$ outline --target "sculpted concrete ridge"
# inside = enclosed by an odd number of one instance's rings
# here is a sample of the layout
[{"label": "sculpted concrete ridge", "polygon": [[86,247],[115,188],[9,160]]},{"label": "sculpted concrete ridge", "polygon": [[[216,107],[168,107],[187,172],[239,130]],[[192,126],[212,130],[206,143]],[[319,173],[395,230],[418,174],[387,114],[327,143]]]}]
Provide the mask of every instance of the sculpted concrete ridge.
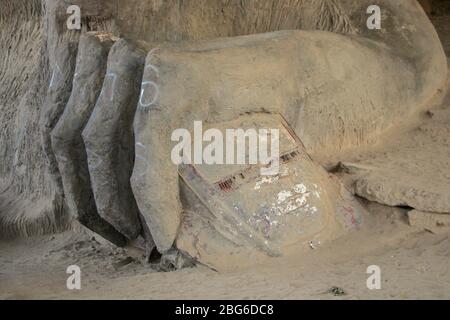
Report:
[{"label": "sculpted concrete ridge", "polygon": [[[19,14],[1,13],[0,24],[6,30],[17,27],[27,46],[3,34],[0,42],[7,55],[1,67],[0,93],[6,97],[1,103],[2,144],[0,151],[4,158],[0,171],[2,199],[14,199],[1,202],[0,223],[4,234],[37,234],[64,229],[75,220],[117,245],[122,246],[138,238],[144,239],[149,254],[155,250],[176,267],[182,267],[192,259],[216,269],[224,269],[253,263],[332,240],[363,223],[364,209],[336,178],[322,167],[317,159],[325,159],[350,149],[366,148],[381,134],[422,110],[428,101],[444,86],[447,75],[447,61],[436,32],[419,4],[414,0],[379,1],[353,0],[240,1],[228,0],[112,1],[0,0],[2,6]],[[201,121],[205,129],[278,128],[281,136],[279,173],[268,177],[260,174],[258,165],[224,167],[220,165],[177,164],[172,161],[173,132],[181,127],[193,131],[194,121]],[[81,30],[67,28],[67,7],[72,4],[81,7]],[[382,9],[381,29],[367,28],[368,9],[373,4]],[[6,87],[12,77],[18,80]]]}]

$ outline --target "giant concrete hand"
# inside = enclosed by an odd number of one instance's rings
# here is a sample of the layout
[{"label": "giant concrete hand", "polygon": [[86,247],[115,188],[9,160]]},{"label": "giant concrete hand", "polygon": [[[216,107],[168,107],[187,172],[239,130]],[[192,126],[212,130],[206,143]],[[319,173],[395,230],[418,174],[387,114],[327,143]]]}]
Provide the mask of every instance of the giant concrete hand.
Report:
[{"label": "giant concrete hand", "polygon": [[[41,116],[43,146],[49,160],[48,165],[70,214],[89,228],[120,246],[142,234],[151,250],[154,244],[160,253],[165,254],[177,248],[203,263],[219,269],[226,264],[220,257],[222,253],[252,259],[283,254],[296,243],[311,243],[336,237],[349,226],[357,225],[360,208],[333,177],[311,159],[370,144],[380,134],[420,109],[443,85],[446,78],[446,60],[439,40],[430,22],[416,1],[297,0],[287,3],[276,1],[169,1],[133,1],[110,3],[105,12],[94,12],[102,3],[88,7],[82,32],[64,30],[65,1],[45,1],[49,28],[47,49],[53,74]],[[195,191],[194,181],[171,160],[172,134],[178,128],[192,129],[194,121],[202,121],[208,127],[231,125],[247,114],[258,118],[263,114],[286,120],[286,127],[292,128],[291,136],[298,140],[299,159],[285,165],[293,189],[288,191],[297,199],[302,195],[320,193],[320,197],[309,197],[293,211],[307,214],[318,211],[313,224],[299,215],[285,215],[274,231],[261,227],[261,217],[251,220],[253,212],[248,212],[258,197],[270,197],[269,189],[248,190],[244,187],[234,192],[245,199],[220,201],[240,208],[240,215],[211,208],[209,202]],[[381,8],[381,31],[367,28],[367,8],[374,3]],[[289,202],[282,202],[269,214],[283,214]],[[92,28],[92,16],[102,17]],[[251,182],[264,186],[260,177]],[[303,225],[308,225],[303,232],[294,233]],[[96,28],[107,32],[84,32]],[[74,2],[83,8],[85,1]]]}]

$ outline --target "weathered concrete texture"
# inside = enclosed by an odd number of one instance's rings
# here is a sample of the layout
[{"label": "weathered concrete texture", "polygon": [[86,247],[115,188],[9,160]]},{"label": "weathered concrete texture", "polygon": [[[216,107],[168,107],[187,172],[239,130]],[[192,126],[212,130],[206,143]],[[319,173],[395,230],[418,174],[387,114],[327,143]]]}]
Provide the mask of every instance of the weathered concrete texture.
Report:
[{"label": "weathered concrete texture", "polygon": [[51,134],[64,110],[71,94],[72,88],[72,83],[75,70],[77,53],[78,49],[79,33],[70,31],[60,32],[60,26],[57,15],[57,11],[61,9],[61,4],[49,2],[47,7],[48,13],[47,17],[48,21],[47,25],[48,31],[51,36],[47,42],[49,59],[49,64],[52,74],[48,88],[46,100],[40,117],[41,137],[42,147],[47,157],[49,173],[53,180],[57,194],[62,196],[63,190],[63,186],[56,159],[52,147]]},{"label": "weathered concrete texture", "polygon": [[[62,194],[61,181],[58,177],[56,163],[50,152],[50,133],[66,102],[70,93],[70,79],[74,68],[78,37],[67,37],[68,43],[63,43],[58,35],[48,36],[56,30],[53,6],[45,1],[23,0],[1,0],[0,27],[2,31],[0,38],[2,61],[0,65],[0,110],[1,136],[0,153],[2,157],[0,168],[1,185],[0,190],[0,225],[2,236],[28,236],[66,229],[70,222],[65,210],[64,200]],[[48,88],[57,64],[62,67],[56,71],[52,88]],[[53,165],[49,173],[46,166],[50,161]],[[48,54],[53,49],[55,54]]]},{"label": "weathered concrete texture", "polygon": [[440,214],[436,213],[424,212],[413,210],[408,213],[408,216],[410,225],[418,228],[422,228],[433,233],[437,234],[444,233],[448,233],[450,230],[450,214]]},{"label": "weathered concrete texture", "polygon": [[369,174],[363,178],[357,180],[355,190],[358,195],[369,200],[374,201],[391,206],[408,206],[422,211],[441,212],[447,212],[450,208],[449,185],[425,185],[430,178],[426,176],[410,175],[409,179],[405,179],[405,175],[402,171],[400,164],[397,169],[389,170],[378,170]]},{"label": "weathered concrete texture", "polygon": [[151,256],[156,247],[153,237],[144,217],[139,212],[139,218],[141,225],[141,236],[145,244],[145,251],[146,259],[149,263],[150,262]]},{"label": "weathered concrete texture", "polygon": [[[365,30],[366,18],[364,3],[356,6],[360,12],[350,6],[350,0],[342,5],[353,13],[351,22],[362,27],[357,36],[311,31],[284,31],[248,36],[166,45],[155,48],[148,54],[146,71],[143,79],[141,101],[136,114],[135,133],[138,150],[132,185],[142,214],[146,217],[158,248],[165,251],[173,243],[181,218],[178,177],[171,159],[171,133],[178,128],[191,128],[194,121],[199,120],[209,123],[231,120],[244,113],[263,112],[282,114],[306,146],[307,152],[313,155],[338,153],[345,149],[368,144],[380,134],[408,115],[418,111],[429,98],[444,84],[446,77],[446,60],[436,34],[419,5],[400,0],[394,4],[380,1],[388,14],[385,26],[390,26],[389,33],[371,33]],[[402,27],[407,23],[418,32],[408,32]],[[425,36],[422,28],[432,33]],[[415,46],[412,54],[411,41]]]},{"label": "weathered concrete texture", "polygon": [[423,211],[442,213],[450,212],[450,128],[448,124],[450,120],[450,96],[448,96],[440,107],[432,110],[423,116],[423,123],[419,126],[415,126],[403,133],[393,133],[397,139],[392,139],[392,135],[384,136],[384,143],[373,151],[361,154],[359,161],[352,164],[347,163],[343,165],[353,180],[356,194],[369,200],[392,206],[408,206]]},{"label": "weathered concrete texture", "polygon": [[[117,1],[117,23],[124,35],[128,38],[156,42],[207,39],[263,33],[281,30],[292,30],[296,29],[311,30],[320,30],[333,32],[352,33],[353,29],[349,16],[342,8],[342,1],[336,0],[293,0],[289,1],[269,0],[254,0],[250,1],[230,0],[151,0],[147,1],[135,0],[121,1]],[[132,16],[135,20],[128,18]]]},{"label": "weathered concrete texture", "polygon": [[[113,17],[116,13],[117,5],[116,0],[109,0],[105,1],[99,0],[63,0],[64,5],[63,9],[71,5],[77,5],[81,8],[81,12],[82,18],[87,19],[100,20],[107,20]],[[62,16],[67,16],[65,10],[60,10],[59,15]]]},{"label": "weathered concrete texture", "polygon": [[88,157],[90,178],[95,198],[97,209],[101,217],[110,223],[119,231],[129,239],[135,239],[141,232],[138,209],[130,185],[130,178],[134,163],[134,139],[132,126],[136,107],[138,102],[142,72],[144,68],[145,53],[131,45],[124,40],[119,40],[111,49],[109,54],[107,71],[101,94],[97,101],[95,108],[86,127],[83,132],[83,138]]},{"label": "weathered concrete texture", "polygon": [[66,230],[71,224],[64,198],[61,180],[51,146],[50,134],[62,113],[70,95],[79,37],[81,33],[98,28],[102,30],[114,29],[112,24],[101,19],[84,17],[82,31],[69,31],[66,26],[66,2],[51,0],[0,0],[0,50],[2,58],[0,65],[0,159],[0,235],[9,237],[38,235]]},{"label": "weathered concrete texture", "polygon": [[[298,168],[304,166],[309,168],[308,174],[301,170],[293,173],[307,188],[302,197],[301,205],[296,212],[284,213],[276,216],[274,220],[270,222],[270,214],[262,217],[253,216],[253,218],[242,222],[250,224],[252,220],[261,223],[270,236],[266,238],[268,244],[276,246],[280,255],[289,255],[293,253],[314,249],[350,231],[359,229],[363,222],[362,217],[367,216],[367,212],[341,184],[334,176],[327,174],[322,167],[307,159],[302,159]],[[183,209],[181,226],[176,241],[176,248],[192,257],[196,261],[218,271],[232,271],[264,263],[273,259],[264,250],[256,250],[256,246],[240,241],[221,232],[217,225],[218,220],[197,196],[185,182],[181,181],[181,197]],[[281,175],[266,179],[254,182],[260,189],[245,193],[248,202],[246,205],[266,196],[272,189],[286,184],[285,178]],[[290,197],[275,206],[282,210],[291,201],[296,198]],[[238,233],[242,232],[241,227],[236,225],[233,229]],[[320,196],[319,207],[315,208],[314,203]],[[321,192],[313,192],[315,183]],[[215,213],[220,215],[219,211]]]},{"label": "weathered concrete texture", "polygon": [[0,64],[0,226],[0,237],[28,236],[50,232],[56,232],[67,228],[68,220],[64,208],[64,203],[60,193],[56,194],[54,184],[47,173],[46,160],[40,138],[41,128],[39,118],[45,107],[47,88],[51,78],[48,53],[47,30],[52,28],[52,19],[42,19],[47,9],[40,0],[0,0],[0,7],[0,50],[2,58]]},{"label": "weathered concrete texture", "polygon": [[[179,199],[178,184],[178,175],[177,168],[171,160],[168,142],[173,128],[167,124],[167,114],[160,112],[160,100],[159,83],[160,73],[159,50],[154,47],[147,56],[137,114],[144,116],[136,116],[135,125],[136,160],[131,180],[131,185],[140,210],[146,221],[159,251],[163,253],[171,249],[177,234],[180,223],[181,204]],[[176,113],[172,113],[170,117],[174,117]],[[143,126],[147,130],[140,130]],[[156,202],[151,199],[158,199]]]},{"label": "weathered concrete texture", "polygon": [[124,245],[124,237],[105,221],[98,216],[90,181],[85,148],[82,138],[82,132],[89,119],[101,90],[106,70],[106,65],[108,53],[115,40],[110,35],[101,33],[87,33],[81,37],[71,95],[62,115],[51,134],[52,144],[62,179],[65,197],[71,214],[84,225],[109,240],[119,245]]}]

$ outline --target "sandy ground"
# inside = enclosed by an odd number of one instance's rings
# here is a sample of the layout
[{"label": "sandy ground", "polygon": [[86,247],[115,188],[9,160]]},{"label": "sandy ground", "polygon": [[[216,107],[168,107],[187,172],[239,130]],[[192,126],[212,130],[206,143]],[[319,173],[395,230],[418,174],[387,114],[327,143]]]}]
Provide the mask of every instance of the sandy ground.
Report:
[{"label": "sandy ground", "polygon": [[[405,218],[405,211],[373,205],[372,215],[365,219],[370,228],[353,233],[335,242],[313,250],[301,256],[279,259],[271,265],[262,266],[237,273],[219,274],[202,266],[169,273],[159,273],[152,271],[136,254],[134,262],[121,267],[116,264],[126,258],[124,251],[98,242],[85,234],[69,232],[51,237],[43,237],[11,242],[0,243],[0,299],[243,299],[450,299],[450,233],[437,235],[409,226]],[[66,288],[66,267],[77,264],[82,270],[81,290],[71,291]],[[375,264],[381,268],[381,290],[368,290],[366,283],[368,277],[367,268]],[[326,292],[333,286],[342,288],[346,294],[338,297]]]}]

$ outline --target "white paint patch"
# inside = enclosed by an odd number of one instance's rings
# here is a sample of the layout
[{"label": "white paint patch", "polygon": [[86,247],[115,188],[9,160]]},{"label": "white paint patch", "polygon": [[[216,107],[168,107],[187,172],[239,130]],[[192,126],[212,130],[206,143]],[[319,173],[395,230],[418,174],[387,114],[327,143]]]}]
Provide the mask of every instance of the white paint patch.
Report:
[{"label": "white paint patch", "polygon": [[260,190],[263,185],[266,184],[271,184],[279,180],[279,177],[277,176],[272,177],[270,176],[264,176],[263,178],[257,181],[256,182],[254,189],[256,190]]},{"label": "white paint patch", "polygon": [[290,191],[285,190],[280,192],[279,192],[277,197],[278,199],[278,204],[280,204],[284,202],[289,198],[293,196],[292,192]]},{"label": "white paint patch", "polygon": [[297,198],[296,199],[295,201],[301,206],[303,206],[307,204],[307,199],[309,196],[309,194],[303,194],[303,195]]},{"label": "white paint patch", "polygon": [[307,189],[305,185],[303,184],[297,184],[293,189],[295,193],[306,193],[307,191]]},{"label": "white paint patch", "polygon": [[[136,142],[136,146],[135,157],[136,161],[135,164],[136,176],[140,178],[141,177],[145,175],[148,171],[149,169],[149,165],[148,161],[146,157],[140,154],[139,148],[146,150],[146,147],[140,142]],[[137,159],[138,160],[143,163],[143,167],[142,165],[138,166],[137,163],[138,163]]]},{"label": "white paint patch", "polygon": [[[146,109],[157,105],[159,101],[160,93],[160,88],[158,83],[159,75],[159,69],[154,65],[149,63],[145,66],[145,70],[150,69],[154,72],[154,79],[148,80],[142,82],[140,97],[139,99],[139,103],[142,109]],[[145,91],[148,86],[153,87],[153,94],[151,97],[150,101],[146,102],[144,100]],[[159,48],[154,48],[149,52],[148,56],[148,60],[150,60],[159,52]]]},{"label": "white paint patch", "polygon": [[[114,73],[108,72],[105,76],[101,90],[100,95],[100,97],[103,97],[105,95],[105,91],[109,91],[109,92],[110,98],[109,96],[110,101],[113,101],[114,99],[114,92],[116,81],[117,75]],[[112,79],[112,81],[108,80],[111,79]]]},{"label": "white paint patch", "polygon": [[[140,100],[139,100],[141,107],[146,108],[147,108],[156,104],[158,100],[160,94],[159,89],[159,87],[155,82],[151,81],[145,81],[142,83],[142,87],[140,96]],[[150,102],[145,102],[143,101],[144,99],[145,90],[147,86],[149,86],[153,87],[154,91],[155,91]]]},{"label": "white paint patch", "polygon": [[52,76],[50,81],[49,88],[52,88],[59,79],[58,80],[58,75],[63,73],[61,71],[61,70],[58,64],[59,63],[55,63],[55,68],[53,69]]},{"label": "white paint patch", "polygon": [[[311,216],[318,212],[317,208],[309,205],[308,201],[312,194],[320,198],[320,193],[316,191],[317,192],[312,193],[308,191],[307,187],[303,183],[292,186],[292,190],[285,190],[278,193],[277,198],[277,204],[272,204],[272,209],[276,214],[278,216],[290,214],[296,211],[298,212],[294,215],[299,215],[303,213],[310,217]],[[300,208],[303,211],[299,211]]]},{"label": "white paint patch", "polygon": [[144,146],[145,145],[140,142],[137,142],[136,145],[136,147],[140,147],[146,149],[146,147]]}]

